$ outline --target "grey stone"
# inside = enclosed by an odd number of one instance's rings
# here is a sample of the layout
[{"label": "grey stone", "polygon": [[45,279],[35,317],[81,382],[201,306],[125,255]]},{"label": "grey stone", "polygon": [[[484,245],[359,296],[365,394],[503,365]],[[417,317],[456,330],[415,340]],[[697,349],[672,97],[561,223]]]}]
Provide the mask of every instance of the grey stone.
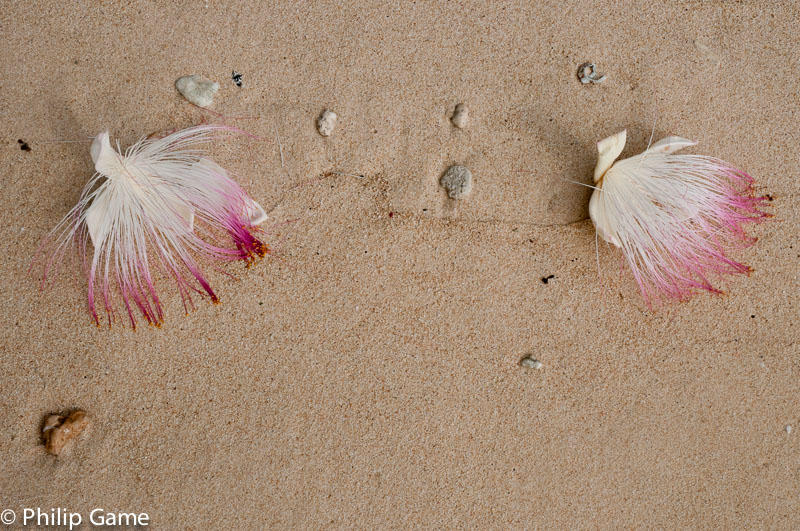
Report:
[{"label": "grey stone", "polygon": [[470,194],[472,187],[472,175],[469,169],[463,166],[457,165],[452,165],[443,175],[440,180],[440,185],[446,189],[449,197],[452,199],[460,199]]},{"label": "grey stone", "polygon": [[332,111],[326,109],[317,119],[317,126],[319,134],[325,137],[330,136],[335,126],[338,117],[336,113]]}]

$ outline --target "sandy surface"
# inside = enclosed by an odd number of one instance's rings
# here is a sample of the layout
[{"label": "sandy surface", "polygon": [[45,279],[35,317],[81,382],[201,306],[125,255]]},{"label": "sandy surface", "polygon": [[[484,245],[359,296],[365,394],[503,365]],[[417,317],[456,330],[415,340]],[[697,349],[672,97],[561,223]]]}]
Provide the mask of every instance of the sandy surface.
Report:
[{"label": "sandy surface", "polygon": [[[800,399],[798,191],[800,12],[795,2],[644,2],[622,8],[587,0],[567,3],[361,3],[343,8],[332,2],[233,5],[85,2],[95,7],[68,8],[54,2],[8,2],[0,12],[0,74],[2,236],[0,334],[0,508],[63,507],[86,515],[91,508],[148,513],[155,528],[656,526],[800,528]],[[221,83],[214,106],[266,140],[225,140],[213,153],[281,223],[269,235],[278,252],[253,268],[232,267],[239,279],[211,275],[223,305],[202,302],[184,318],[178,294],[164,291],[167,320],[163,328],[95,328],[85,312],[85,280],[73,266],[44,294],[26,272],[39,239],[69,210],[92,171],[87,143],[47,143],[88,138],[107,128],[125,145],[150,132],[197,123],[207,115],[185,103],[172,86],[178,75],[200,73]],[[774,221],[754,228],[759,244],[737,255],[756,270],[725,285],[725,296],[700,295],[685,304],[648,312],[615,250],[600,245],[601,279],[597,276],[593,227],[587,217],[588,191],[566,180],[590,181],[596,141],[627,126],[629,155],[645,147],[655,119],[657,137],[675,133],[701,142],[696,151],[725,159],[756,176],[760,191],[774,195]],[[90,430],[59,459],[46,455],[38,435],[45,414],[79,407],[92,415]],[[452,162],[470,166],[475,180],[471,198],[454,205],[436,182]],[[591,59],[608,78],[602,85],[582,86],[575,77],[577,65]],[[333,136],[323,139],[313,121],[326,106],[340,115]],[[471,124],[464,131],[452,128],[448,116],[458,101],[470,107]],[[528,352],[545,363],[541,370],[524,370],[517,363]],[[365,175],[318,178],[329,170]],[[243,73],[243,89],[229,79],[233,69]],[[276,132],[285,154],[281,168]]]}]

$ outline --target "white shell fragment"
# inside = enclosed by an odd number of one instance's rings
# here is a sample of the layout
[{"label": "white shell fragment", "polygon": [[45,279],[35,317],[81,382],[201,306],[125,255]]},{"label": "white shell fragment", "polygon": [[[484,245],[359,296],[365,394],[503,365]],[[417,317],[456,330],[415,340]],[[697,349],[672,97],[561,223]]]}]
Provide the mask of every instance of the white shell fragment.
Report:
[{"label": "white shell fragment", "polygon": [[451,118],[451,121],[454,126],[460,129],[465,128],[468,124],[469,119],[468,112],[468,108],[462,103],[460,103],[455,106],[454,112]]},{"label": "white shell fragment", "polygon": [[446,189],[449,197],[452,199],[460,199],[466,196],[471,192],[472,186],[472,175],[469,169],[463,166],[457,165],[452,165],[443,175],[440,180],[440,185]]},{"label": "white shell fragment", "polygon": [[190,102],[200,107],[209,107],[213,102],[213,98],[219,87],[218,83],[212,81],[198,75],[189,75],[178,78],[175,83],[176,89]]},{"label": "white shell fragment", "polygon": [[531,356],[524,356],[520,361],[520,365],[525,368],[540,369],[543,367],[543,363],[540,361],[535,359]]},{"label": "white shell fragment", "polygon": [[606,75],[597,74],[595,63],[587,62],[580,65],[578,68],[577,74],[578,78],[582,84],[597,83],[603,82],[606,79]]},{"label": "white shell fragment", "polygon": [[214,101],[214,96],[219,88],[220,84],[195,74],[189,76],[179,77],[175,83],[175,87],[182,96],[199,107],[209,107]]},{"label": "white shell fragment", "polygon": [[336,113],[332,111],[326,109],[322,113],[317,120],[317,128],[320,135],[327,137],[331,135],[335,126],[338,117]]}]

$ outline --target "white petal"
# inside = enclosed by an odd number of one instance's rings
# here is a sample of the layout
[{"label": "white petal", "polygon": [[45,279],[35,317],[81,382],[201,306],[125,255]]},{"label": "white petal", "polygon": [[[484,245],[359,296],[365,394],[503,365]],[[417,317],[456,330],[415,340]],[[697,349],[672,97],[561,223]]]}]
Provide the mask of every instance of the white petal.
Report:
[{"label": "white petal", "polygon": [[119,170],[120,166],[119,155],[110,143],[109,136],[109,132],[105,131],[97,135],[93,141],[90,150],[93,161],[97,172],[109,177]]},{"label": "white petal", "polygon": [[[257,225],[262,223],[268,219],[268,216],[262,206],[253,200],[250,199],[248,203],[245,207],[245,213],[248,217],[252,225]],[[201,158],[197,164],[202,166],[214,173],[228,176],[228,172],[210,159]]]},{"label": "white petal", "polygon": [[228,177],[228,172],[213,161],[209,159],[205,158],[198,159],[197,165],[201,166],[214,173],[220,174]]},{"label": "white petal", "polygon": [[[183,219],[186,223],[186,233],[192,232],[194,227],[194,210],[192,206],[188,204],[171,191],[162,190],[160,195],[172,211]],[[151,212],[145,212],[153,219],[159,213]],[[145,203],[149,205],[153,203]]]},{"label": "white petal", "polygon": [[100,193],[93,200],[91,204],[86,210],[86,215],[85,220],[89,233],[90,237],[95,248],[99,247],[105,239],[109,229],[109,225],[106,221],[106,214],[108,210],[109,198],[108,194],[104,193]]},{"label": "white petal", "polygon": [[109,134],[108,130],[100,133],[94,138],[90,148],[90,151],[93,162],[96,164],[101,155],[101,151],[102,152],[110,148]]},{"label": "white petal", "polygon": [[614,235],[614,229],[612,228],[606,213],[602,189],[595,189],[590,199],[589,208],[590,217],[594,224],[597,232],[604,240],[620,248],[620,244]]},{"label": "white petal", "polygon": [[193,231],[194,225],[194,210],[191,206],[182,202],[179,204],[175,205],[175,210],[183,219],[187,221],[188,227],[188,232]]},{"label": "white petal", "polygon": [[252,199],[246,207],[246,213],[248,216],[252,225],[257,225],[262,223],[268,219],[268,216],[261,205]]},{"label": "white petal", "polygon": [[658,141],[650,146],[644,153],[654,152],[670,154],[678,151],[686,147],[695,146],[697,142],[676,136],[670,136]]},{"label": "white petal", "polygon": [[616,159],[618,158],[624,147],[626,142],[626,129],[616,134],[602,140],[597,143],[598,155],[598,160],[594,172],[594,182],[597,183],[613,164]]}]

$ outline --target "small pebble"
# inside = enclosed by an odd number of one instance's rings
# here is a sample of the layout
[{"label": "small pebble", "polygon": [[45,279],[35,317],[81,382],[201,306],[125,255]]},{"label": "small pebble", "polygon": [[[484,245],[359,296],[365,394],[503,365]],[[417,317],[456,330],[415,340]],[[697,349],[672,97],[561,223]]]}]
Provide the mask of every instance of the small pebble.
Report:
[{"label": "small pebble", "polygon": [[457,165],[452,165],[443,175],[440,180],[440,185],[446,189],[449,197],[452,199],[460,199],[470,194],[472,187],[472,175],[469,169],[463,166]]},{"label": "small pebble", "polygon": [[31,149],[27,142],[23,141],[22,139],[18,139],[18,144],[20,145],[20,149],[27,152],[31,151]]},{"label": "small pebble", "polygon": [[792,426],[790,425],[786,425],[785,430],[787,434],[791,434],[792,430]]},{"label": "small pebble", "polygon": [[468,108],[462,103],[458,103],[455,107],[451,120],[454,126],[460,129],[465,128],[468,124]]},{"label": "small pebble", "polygon": [[209,107],[213,102],[213,98],[219,87],[218,83],[212,81],[198,75],[189,75],[178,78],[175,83],[176,89],[190,102],[200,107]]},{"label": "small pebble", "polygon": [[67,417],[55,414],[48,416],[42,429],[42,437],[45,443],[45,448],[47,452],[53,455],[59,455],[67,443],[79,435],[86,427],[89,421],[85,412],[81,410],[74,410]]},{"label": "small pebble", "polygon": [[543,365],[542,361],[537,360],[530,356],[524,356],[520,361],[520,365],[525,368],[541,369]]},{"label": "small pebble", "polygon": [[331,135],[335,126],[338,117],[336,113],[332,111],[326,109],[322,113],[317,120],[317,127],[320,135],[327,137]]},{"label": "small pebble", "polygon": [[606,75],[602,75],[596,72],[596,67],[594,63],[588,62],[579,65],[577,73],[578,78],[582,84],[599,83],[606,79]]}]

